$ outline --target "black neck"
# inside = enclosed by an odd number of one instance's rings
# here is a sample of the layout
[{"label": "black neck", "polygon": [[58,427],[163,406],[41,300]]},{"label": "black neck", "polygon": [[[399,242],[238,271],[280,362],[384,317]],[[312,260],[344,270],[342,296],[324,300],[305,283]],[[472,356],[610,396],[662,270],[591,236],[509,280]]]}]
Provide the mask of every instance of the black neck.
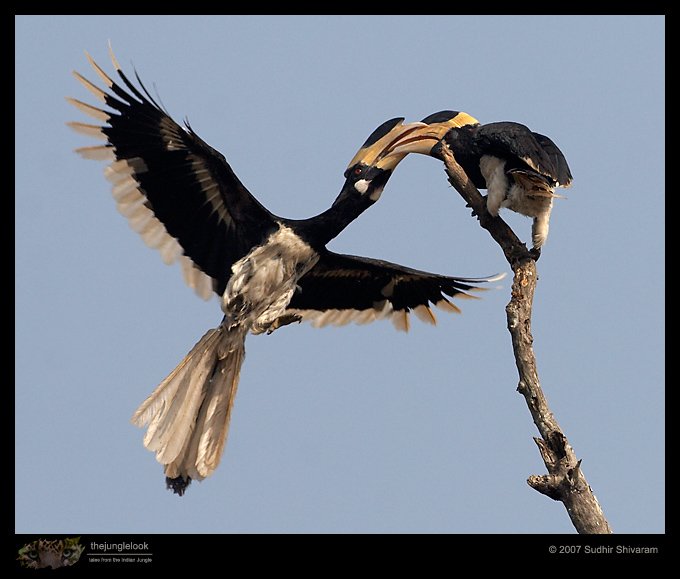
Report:
[{"label": "black neck", "polygon": [[357,193],[345,195],[341,194],[331,207],[317,216],[307,219],[292,222],[296,230],[302,238],[315,248],[320,249],[342,232],[346,227],[375,202],[367,195],[361,195]]}]

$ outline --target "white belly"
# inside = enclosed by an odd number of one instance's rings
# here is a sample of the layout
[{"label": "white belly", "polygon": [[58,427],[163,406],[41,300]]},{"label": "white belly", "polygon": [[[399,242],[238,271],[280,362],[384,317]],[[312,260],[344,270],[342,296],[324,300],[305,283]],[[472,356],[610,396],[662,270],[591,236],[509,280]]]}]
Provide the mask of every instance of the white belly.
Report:
[{"label": "white belly", "polygon": [[506,196],[509,185],[507,177],[505,173],[505,161],[492,156],[483,156],[480,161],[480,170],[486,182],[488,195],[487,200],[487,209],[493,216],[497,217],[501,206]]},{"label": "white belly", "polygon": [[267,241],[264,245],[256,247],[247,255],[232,266],[233,274],[222,297],[222,309],[227,318],[224,322],[228,327],[238,325],[245,327],[255,334],[262,333],[283,313],[290,301],[297,286],[298,281],[319,259],[318,254],[289,228],[282,225]]}]

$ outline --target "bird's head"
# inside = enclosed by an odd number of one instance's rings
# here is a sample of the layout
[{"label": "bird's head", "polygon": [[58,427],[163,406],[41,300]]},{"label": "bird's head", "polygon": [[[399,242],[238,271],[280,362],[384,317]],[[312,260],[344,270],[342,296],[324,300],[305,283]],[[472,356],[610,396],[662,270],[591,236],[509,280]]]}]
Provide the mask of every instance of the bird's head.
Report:
[{"label": "bird's head", "polygon": [[380,125],[368,138],[351,161],[345,173],[346,181],[334,205],[344,200],[353,199],[365,199],[371,203],[378,200],[392,172],[408,152],[400,153],[395,152],[395,148],[414,132],[427,126],[423,123],[411,123],[403,126],[404,118],[394,118]]},{"label": "bird's head", "polygon": [[412,124],[421,126],[401,137],[384,159],[384,162],[388,162],[394,157],[399,163],[408,153],[418,153],[439,158],[438,151],[444,139],[454,135],[461,131],[468,131],[474,127],[479,126],[479,122],[474,118],[466,113],[457,111],[444,110],[430,115],[425,118],[419,123]]}]

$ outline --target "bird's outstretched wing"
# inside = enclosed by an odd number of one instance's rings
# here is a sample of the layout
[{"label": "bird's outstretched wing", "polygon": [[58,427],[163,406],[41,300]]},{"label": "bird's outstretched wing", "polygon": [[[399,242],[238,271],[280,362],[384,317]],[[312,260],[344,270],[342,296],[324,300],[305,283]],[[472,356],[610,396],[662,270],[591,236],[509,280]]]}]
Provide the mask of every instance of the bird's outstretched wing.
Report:
[{"label": "bird's outstretched wing", "polygon": [[115,83],[87,54],[91,65],[112,94],[105,92],[74,71],[76,78],[97,98],[115,112],[105,111],[68,97],[68,101],[81,111],[107,125],[101,126],[73,122],[68,125],[77,132],[106,141],[104,145],[76,149],[83,157],[112,162],[105,170],[105,176],[113,185],[112,192],[120,212],[127,218],[132,229],[139,233],[147,245],[160,251],[164,261],[169,264],[180,258],[186,283],[205,299],[223,292],[231,275],[231,266],[261,240],[274,225],[274,216],[253,197],[236,176],[224,157],[198,137],[189,126],[181,127],[152,98],[137,76],[141,91],[125,76],[111,53],[113,63],[126,89]]},{"label": "bird's outstretched wing", "polygon": [[418,318],[427,323],[436,324],[436,318],[429,305],[434,305],[445,312],[461,313],[446,297],[473,298],[466,291],[483,289],[474,285],[500,278],[477,279],[453,278],[417,270],[380,260],[334,253],[326,250],[315,266],[301,278],[286,313],[312,323],[316,328],[329,324],[337,326],[353,322],[360,324],[389,318],[398,330],[408,331],[410,324],[409,311],[413,312]]}]

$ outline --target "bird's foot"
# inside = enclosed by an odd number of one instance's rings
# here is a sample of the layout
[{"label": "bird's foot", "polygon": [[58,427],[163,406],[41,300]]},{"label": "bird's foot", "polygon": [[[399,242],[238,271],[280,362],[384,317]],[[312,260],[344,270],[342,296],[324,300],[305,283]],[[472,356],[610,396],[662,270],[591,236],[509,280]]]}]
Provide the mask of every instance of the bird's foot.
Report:
[{"label": "bird's foot", "polygon": [[[487,207],[487,203],[488,195],[486,195],[482,197],[484,202],[483,206],[484,208],[483,213],[487,213],[493,217],[488,211]],[[472,209],[471,215],[474,217],[480,217],[480,216],[476,210],[468,203],[465,206]]]},{"label": "bird's foot", "polygon": [[528,251],[530,257],[536,261],[540,258],[541,254],[541,248],[539,247],[531,247],[533,248]]},{"label": "bird's foot", "polygon": [[286,314],[279,317],[271,323],[267,330],[268,335],[277,329],[283,326],[296,322],[300,323],[302,320],[301,316],[294,314]]}]

